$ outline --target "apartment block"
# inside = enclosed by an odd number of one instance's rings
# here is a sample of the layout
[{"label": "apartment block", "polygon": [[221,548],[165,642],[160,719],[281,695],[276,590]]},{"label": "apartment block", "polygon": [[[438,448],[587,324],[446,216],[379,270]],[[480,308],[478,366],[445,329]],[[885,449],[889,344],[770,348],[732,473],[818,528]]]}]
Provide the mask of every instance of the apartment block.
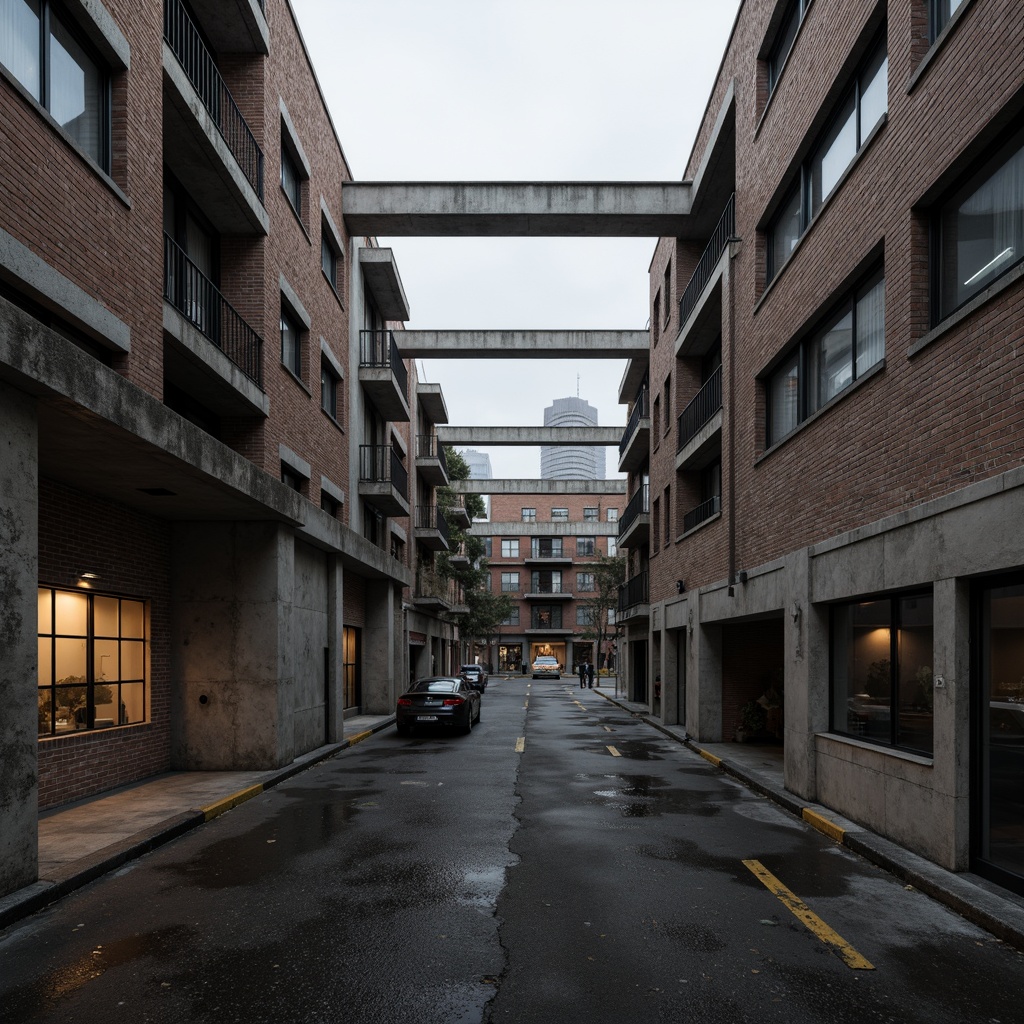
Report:
[{"label": "apartment block", "polygon": [[422,596],[419,573],[446,541],[434,491],[447,481],[435,426],[447,420],[440,388],[417,380],[394,340],[410,313],[392,251],[347,229],[340,199],[350,171],[287,0],[170,0],[145,6],[120,0],[41,0],[0,9],[0,429],[0,550],[3,554],[0,762],[0,894],[36,881],[37,812],[170,769],[269,769],[342,738],[353,713],[389,713],[420,647],[433,648],[454,666],[460,660],[455,631]]},{"label": "apartment block", "polygon": [[619,453],[630,491],[618,538],[630,561],[619,609],[631,694],[705,744],[754,737],[782,757],[787,787],[952,870],[970,870],[1024,892],[1024,495],[1021,344],[1024,339],[1024,63],[1024,22],[1013,0],[881,3],[870,0],[746,0],[740,9],[687,169],[693,231],[658,241],[650,268],[651,340],[649,358],[632,360],[619,395],[632,414]]}]

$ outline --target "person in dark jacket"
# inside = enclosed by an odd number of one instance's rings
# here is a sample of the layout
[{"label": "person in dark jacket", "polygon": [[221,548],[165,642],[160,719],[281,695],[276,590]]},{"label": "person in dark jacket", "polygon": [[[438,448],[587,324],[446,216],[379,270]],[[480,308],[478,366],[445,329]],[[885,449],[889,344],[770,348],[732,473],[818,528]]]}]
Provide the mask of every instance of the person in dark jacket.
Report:
[{"label": "person in dark jacket", "polygon": [[588,687],[592,688],[594,687],[595,671],[593,663],[588,662],[586,666],[587,673]]},{"label": "person in dark jacket", "polygon": [[587,676],[587,663],[584,661],[579,664],[578,672],[580,683],[580,688],[585,688]]}]

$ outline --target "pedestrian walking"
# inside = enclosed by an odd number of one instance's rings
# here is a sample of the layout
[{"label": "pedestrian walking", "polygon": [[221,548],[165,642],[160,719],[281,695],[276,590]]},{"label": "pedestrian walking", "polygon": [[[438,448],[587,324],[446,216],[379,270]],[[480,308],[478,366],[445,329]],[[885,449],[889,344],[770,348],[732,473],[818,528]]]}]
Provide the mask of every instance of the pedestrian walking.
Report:
[{"label": "pedestrian walking", "polygon": [[587,663],[587,668],[588,688],[594,688],[595,671],[593,663]]},{"label": "pedestrian walking", "polygon": [[580,688],[585,688],[587,675],[587,663],[584,661],[579,664],[579,669],[578,669],[580,684]]}]

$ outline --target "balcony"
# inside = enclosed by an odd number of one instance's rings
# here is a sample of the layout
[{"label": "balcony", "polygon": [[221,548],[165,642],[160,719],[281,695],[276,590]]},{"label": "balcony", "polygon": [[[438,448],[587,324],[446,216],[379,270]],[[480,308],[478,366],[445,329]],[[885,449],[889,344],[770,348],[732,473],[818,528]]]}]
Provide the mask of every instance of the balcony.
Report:
[{"label": "balcony", "polygon": [[418,382],[416,386],[416,393],[419,407],[427,423],[433,425],[448,423],[448,414],[445,401],[440,384],[432,383]]},{"label": "balcony", "polygon": [[468,511],[463,503],[457,503],[448,508],[446,515],[450,523],[457,528],[467,530],[471,527],[472,521]]},{"label": "balcony", "polygon": [[679,308],[679,322],[681,331],[685,329],[689,317],[696,307],[716,268],[730,240],[735,237],[735,192],[729,198],[717,225],[680,299]]},{"label": "balcony", "polygon": [[263,206],[264,158],[261,149],[220,74],[197,29],[180,0],[164,0],[164,101],[163,106],[164,160],[221,234],[267,234],[270,220]]},{"label": "balcony", "polygon": [[616,618],[616,624],[649,618],[649,573],[644,571],[631,578],[620,586],[618,596],[618,608]]},{"label": "balcony", "polygon": [[693,470],[701,468],[721,452],[722,410],[722,368],[719,366],[678,418],[676,470]]},{"label": "balcony", "polygon": [[216,414],[230,416],[266,415],[269,403],[262,389],[262,339],[170,237],[164,235],[165,258],[163,295],[165,300],[164,327],[167,349],[165,356],[165,373],[169,380]]},{"label": "balcony", "polygon": [[417,435],[416,442],[416,465],[417,471],[422,480],[434,487],[449,485],[449,476],[444,446],[438,442],[437,436],[433,434]]},{"label": "balcony", "polygon": [[449,550],[450,545],[448,524],[439,507],[435,505],[420,505],[415,508],[414,538],[425,547],[433,551]]},{"label": "balcony", "polygon": [[443,611],[453,611],[459,604],[458,585],[454,580],[448,579],[432,568],[421,567],[417,570],[412,603],[422,608]]},{"label": "balcony", "polygon": [[620,472],[634,472],[643,466],[649,460],[650,435],[649,391],[645,386],[638,394],[619,446],[619,463],[618,468]]},{"label": "balcony", "polygon": [[389,330],[362,330],[360,334],[359,380],[370,399],[384,419],[394,422],[407,422],[411,419],[408,402],[408,372],[400,356],[393,332]]},{"label": "balcony", "polygon": [[686,513],[683,520],[683,533],[688,532],[720,514],[721,510],[721,496],[715,496],[702,503],[694,509]]},{"label": "balcony", "polygon": [[524,564],[539,567],[553,567],[573,564],[573,559],[571,555],[565,552],[564,547],[559,540],[548,538],[532,538],[530,554],[524,558]]},{"label": "balcony", "polygon": [[398,456],[389,445],[359,445],[359,494],[385,516],[409,517],[410,509],[408,499],[408,473]]},{"label": "balcony", "polygon": [[266,21],[264,0],[191,0],[191,7],[204,33],[217,52],[237,54],[269,54],[269,32]]},{"label": "balcony", "polygon": [[543,582],[533,581],[524,596],[528,600],[553,600],[558,601],[563,600],[568,601],[574,597],[574,593],[559,582]]},{"label": "balcony", "polygon": [[649,538],[650,524],[649,483],[644,483],[630,499],[619,521],[618,538],[619,547],[635,548],[646,544]]}]

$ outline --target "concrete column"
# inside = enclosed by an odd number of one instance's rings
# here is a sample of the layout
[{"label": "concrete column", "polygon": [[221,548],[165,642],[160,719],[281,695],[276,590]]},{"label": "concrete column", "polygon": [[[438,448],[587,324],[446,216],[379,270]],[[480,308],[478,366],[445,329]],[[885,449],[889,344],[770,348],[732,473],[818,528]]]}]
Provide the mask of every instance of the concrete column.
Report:
[{"label": "concrete column", "polygon": [[685,676],[685,666],[680,653],[684,643],[682,630],[665,630],[661,644],[662,658],[662,712],[661,716],[663,724],[681,724],[680,707]]},{"label": "concrete column", "polygon": [[785,571],[783,632],[784,640],[784,775],[787,788],[805,799],[817,800],[815,734],[829,730],[829,619],[827,606],[814,606],[811,601],[810,562],[807,548],[788,555]]},{"label": "concrete column", "polygon": [[701,604],[699,592],[691,597],[692,621],[688,612],[687,629],[690,646],[686,696],[687,718],[686,729],[695,739],[705,742],[720,742],[722,738],[722,628],[718,626],[703,626],[700,620]]},{"label": "concrete column", "polygon": [[172,762],[175,768],[194,770],[263,770],[282,766],[293,760],[294,670],[292,624],[294,581],[294,541],[288,529],[272,523],[184,523],[175,525],[172,625]]},{"label": "concrete column", "polygon": [[941,820],[935,821],[933,834],[936,843],[934,860],[955,871],[969,870],[970,858],[971,740],[970,729],[970,587],[967,581],[944,579],[935,582],[933,588],[934,658],[933,695],[934,785],[937,798],[934,807],[944,807]]},{"label": "concrete column", "polygon": [[0,381],[0,651],[0,784],[0,897],[35,882],[38,874],[37,845],[38,787],[37,609],[38,559],[38,438],[35,400]]},{"label": "concrete column", "polygon": [[[365,714],[389,714],[394,712],[396,667],[401,664],[400,658],[396,657],[397,645],[402,639],[396,637],[396,625],[401,622],[401,597],[399,592],[396,601],[395,590],[389,580],[366,580],[366,622],[363,634],[362,705]],[[443,670],[439,663],[435,671]]]},{"label": "concrete column", "polygon": [[331,743],[340,742],[343,736],[344,707],[343,643],[344,575],[340,557],[331,554],[328,558],[327,574],[328,660],[328,696],[326,738]]}]

